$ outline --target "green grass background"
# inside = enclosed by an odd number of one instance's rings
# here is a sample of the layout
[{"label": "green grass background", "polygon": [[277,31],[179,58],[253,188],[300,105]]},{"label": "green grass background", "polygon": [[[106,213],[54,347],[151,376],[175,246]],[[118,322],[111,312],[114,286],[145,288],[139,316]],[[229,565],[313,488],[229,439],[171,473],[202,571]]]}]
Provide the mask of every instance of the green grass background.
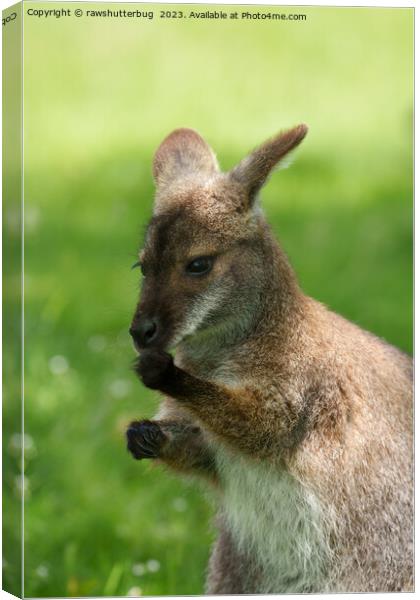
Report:
[{"label": "green grass background", "polygon": [[[127,331],[138,293],[138,272],[130,271],[153,202],[151,163],[154,150],[165,135],[178,126],[196,127],[215,148],[223,168],[230,168],[251,148],[280,129],[304,121],[311,128],[290,169],[276,173],[262,195],[266,213],[298,273],[304,291],[410,353],[412,340],[412,9],[292,8],[307,15],[307,22],[158,20],[159,6],[141,6],[156,11],[152,21],[78,18],[41,19],[25,16],[25,300],[25,595],[34,596],[157,594],[200,594],[212,536],[210,503],[195,482],[186,482],[148,464],[135,462],[125,451],[124,428],[132,418],[152,416],[159,398],[142,387],[129,369],[133,354]],[[6,432],[6,474],[19,464],[16,431]],[[10,529],[5,547],[5,585],[16,577],[12,553],[14,532]],[[6,409],[5,424],[12,422],[19,403],[18,393]],[[17,480],[9,478],[6,494],[18,498]],[[25,8],[59,8],[64,4],[26,3]],[[253,11],[290,12],[281,7],[257,8]],[[88,5],[66,3],[65,7],[87,9]]]}]

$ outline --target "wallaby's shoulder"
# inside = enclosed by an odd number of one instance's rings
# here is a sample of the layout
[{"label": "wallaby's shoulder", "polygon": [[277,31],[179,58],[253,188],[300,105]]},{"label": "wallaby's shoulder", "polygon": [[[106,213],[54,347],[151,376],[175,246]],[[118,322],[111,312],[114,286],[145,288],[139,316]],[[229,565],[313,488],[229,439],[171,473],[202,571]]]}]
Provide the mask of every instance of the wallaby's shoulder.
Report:
[{"label": "wallaby's shoulder", "polygon": [[412,380],[412,359],[408,354],[381,338],[341,315],[329,309],[322,304],[310,298],[309,300],[311,319],[315,326],[320,344],[332,353],[332,357],[336,359],[338,366],[342,359],[349,365],[361,367],[365,373],[379,375],[384,379],[395,376]]}]

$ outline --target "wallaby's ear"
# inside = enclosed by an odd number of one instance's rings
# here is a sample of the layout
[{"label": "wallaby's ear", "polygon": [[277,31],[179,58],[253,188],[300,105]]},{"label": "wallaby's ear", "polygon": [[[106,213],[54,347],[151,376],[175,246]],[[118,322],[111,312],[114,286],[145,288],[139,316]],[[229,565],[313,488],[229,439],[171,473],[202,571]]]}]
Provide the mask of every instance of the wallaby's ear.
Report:
[{"label": "wallaby's ear", "polygon": [[249,208],[252,206],[259,191],[266,181],[270,173],[278,163],[284,159],[289,152],[299,145],[306,135],[308,129],[306,125],[301,124],[285,132],[281,133],[264,143],[243,160],[231,171],[230,176],[244,187],[248,194]]},{"label": "wallaby's ear", "polygon": [[174,131],[161,143],[155,155],[153,165],[153,176],[158,187],[163,187],[175,180],[181,175],[197,173],[211,174],[219,171],[219,167],[216,158],[212,150],[200,135],[192,129],[182,128]]}]

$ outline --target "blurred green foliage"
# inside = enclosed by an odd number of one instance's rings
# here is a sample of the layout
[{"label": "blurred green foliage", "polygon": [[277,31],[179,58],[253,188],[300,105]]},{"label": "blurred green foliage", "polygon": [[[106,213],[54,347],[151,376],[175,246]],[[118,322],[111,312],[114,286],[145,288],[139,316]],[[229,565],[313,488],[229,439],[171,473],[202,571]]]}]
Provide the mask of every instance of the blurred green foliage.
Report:
[{"label": "blurred green foliage", "polygon": [[[138,272],[129,271],[153,204],[151,162],[154,150],[165,135],[178,126],[196,127],[217,151],[223,168],[228,169],[253,146],[283,128],[305,120],[311,129],[291,168],[276,174],[262,194],[267,216],[290,257],[305,291],[356,322],[409,352],[412,344],[412,9],[293,8],[308,15],[306,22],[176,21],[157,19],[161,6],[147,6],[156,10],[153,21],[78,18],[46,19],[25,18],[25,440],[25,596],[160,594],[200,594],[212,535],[210,504],[196,482],[185,482],[149,464],[134,462],[125,450],[124,427],[133,418],[153,416],[159,397],[141,387],[130,370],[133,354],[127,331],[138,293]],[[18,460],[12,430],[5,435],[10,461]],[[6,547],[5,584],[14,574]],[[7,492],[17,498],[18,491],[12,481]],[[260,12],[285,9],[257,7]]]}]

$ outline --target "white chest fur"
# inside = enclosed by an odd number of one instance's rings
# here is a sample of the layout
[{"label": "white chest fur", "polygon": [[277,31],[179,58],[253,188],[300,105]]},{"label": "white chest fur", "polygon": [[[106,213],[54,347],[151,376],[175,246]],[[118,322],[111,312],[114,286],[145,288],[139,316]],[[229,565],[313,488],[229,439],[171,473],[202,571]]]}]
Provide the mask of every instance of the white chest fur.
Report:
[{"label": "white chest fur", "polygon": [[327,586],[325,570],[328,553],[327,537],[324,514],[316,497],[285,471],[279,471],[273,467],[251,461],[234,455],[224,449],[216,450],[217,464],[223,487],[224,514],[236,542],[242,551],[249,552],[262,568],[263,576],[259,593],[311,592],[326,590]]}]

